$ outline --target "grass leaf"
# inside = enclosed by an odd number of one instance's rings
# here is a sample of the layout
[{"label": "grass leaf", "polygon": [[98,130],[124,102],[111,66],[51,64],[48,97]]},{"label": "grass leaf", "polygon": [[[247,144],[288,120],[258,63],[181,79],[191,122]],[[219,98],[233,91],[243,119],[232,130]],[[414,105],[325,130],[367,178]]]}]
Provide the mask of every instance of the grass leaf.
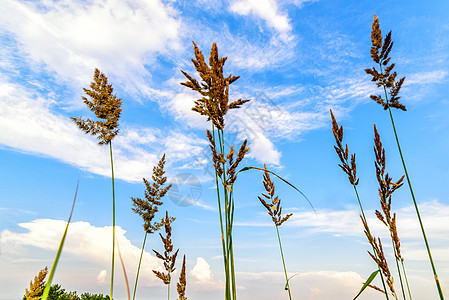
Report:
[{"label": "grass leaf", "polygon": [[[315,208],[313,206],[309,200],[303,192],[302,192],[296,187],[292,184],[275,173],[271,171],[268,170],[268,172],[279,178],[281,180],[293,188],[303,196],[309,204],[315,213],[316,214]],[[254,169],[255,170],[259,170],[265,172],[265,170],[261,168],[255,167],[243,167],[238,173]]]},{"label": "grass leaf", "polygon": [[377,270],[372,273],[364,284],[358,294],[355,296],[353,300],[357,299],[362,293],[371,283],[377,275],[379,272],[379,270]]},{"label": "grass leaf", "polygon": [[51,270],[50,274],[48,279],[42,296],[42,300],[46,300],[48,296],[55,271],[61,255],[64,244],[68,229],[70,223],[74,208],[78,190],[79,182],[78,180],[77,184],[73,202],[72,207],[68,221],[62,238]]}]

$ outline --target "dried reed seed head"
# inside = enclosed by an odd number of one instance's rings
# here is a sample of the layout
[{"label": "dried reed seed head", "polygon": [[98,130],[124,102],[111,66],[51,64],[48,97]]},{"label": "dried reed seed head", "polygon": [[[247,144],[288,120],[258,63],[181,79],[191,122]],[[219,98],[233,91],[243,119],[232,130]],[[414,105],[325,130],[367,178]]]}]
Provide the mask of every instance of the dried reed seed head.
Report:
[{"label": "dried reed seed head", "polygon": [[213,43],[209,59],[209,66],[206,64],[204,56],[193,41],[195,57],[192,62],[202,81],[201,83],[185,72],[181,70],[182,74],[189,80],[181,84],[194,90],[200,93],[202,97],[194,102],[195,104],[192,110],[208,117],[207,121],[211,120],[216,127],[221,131],[224,127],[224,117],[228,110],[238,108],[250,100],[245,100],[239,99],[236,101],[229,103],[229,86],[240,77],[230,75],[225,78],[223,74],[223,67],[227,57],[219,58],[217,45]]},{"label": "dried reed seed head", "polygon": [[395,247],[396,252],[395,250],[396,259],[403,262],[404,260],[401,255],[400,246],[400,240],[397,232],[396,219],[396,213],[394,213],[393,216],[390,228],[391,233],[393,242]]},{"label": "dried reed seed head", "polygon": [[80,129],[86,133],[97,136],[100,145],[110,143],[112,140],[119,132],[118,125],[119,127],[118,121],[122,110],[121,108],[122,100],[113,94],[113,89],[112,85],[108,83],[107,77],[97,69],[95,69],[94,80],[90,85],[91,90],[83,89],[86,94],[92,100],[88,100],[86,97],[82,97],[83,101],[96,116],[100,120],[94,121],[90,119],[84,120],[80,118],[71,118],[77,125]]},{"label": "dried reed seed head", "polygon": [[406,107],[399,102],[400,97],[397,96],[405,79],[405,76],[398,81],[396,81],[397,73],[392,71],[395,65],[395,64],[388,65],[391,58],[388,57],[394,43],[391,38],[391,30],[387,35],[383,41],[378,19],[375,14],[372,26],[371,38],[372,46],[370,51],[373,61],[379,65],[380,72],[373,67],[372,69],[365,69],[366,73],[372,76],[372,81],[376,83],[377,87],[383,87],[389,90],[390,99],[384,99],[379,95],[371,95],[370,98],[382,105],[386,111],[389,107],[397,108],[406,111]]},{"label": "dried reed seed head", "polygon": [[[368,287],[369,287],[377,291],[383,293],[381,294],[385,294],[385,291],[378,287],[374,285],[369,284]],[[364,282],[363,284],[365,284]]]},{"label": "dried reed seed head", "polygon": [[187,297],[185,296],[186,284],[186,258],[184,254],[183,260],[182,267],[179,279],[179,283],[177,283],[177,288],[178,296],[179,296],[178,300],[187,300]]},{"label": "dried reed seed head", "polygon": [[349,151],[347,143],[344,148],[342,144],[343,138],[343,126],[339,127],[337,122],[333,114],[332,110],[330,110],[333,128],[332,129],[334,137],[336,142],[336,146],[334,148],[341,162],[339,166],[348,176],[349,182],[355,186],[359,184],[359,180],[357,177],[356,167],[355,154],[351,154],[351,159],[350,164],[348,160],[349,158]]},{"label": "dried reed seed head", "polygon": [[152,269],[153,273],[157,276],[156,277],[162,280],[164,284],[170,284],[171,281],[171,277],[170,273],[166,274],[159,271],[153,270]]},{"label": "dried reed seed head", "polygon": [[265,200],[258,196],[258,198],[262,204],[268,211],[268,213],[271,217],[273,221],[276,226],[280,226],[292,216],[292,214],[288,214],[282,218],[282,211],[281,202],[278,196],[274,197],[275,188],[274,184],[271,180],[269,173],[265,164],[264,163],[264,168],[263,183],[266,191],[268,195],[262,194],[267,200],[271,200],[271,203],[267,203]]},{"label": "dried reed seed head", "polygon": [[158,207],[163,204],[161,200],[166,194],[172,185],[164,186],[167,180],[164,169],[165,165],[165,153],[156,166],[153,167],[153,172],[152,177],[153,183],[148,182],[144,177],[143,181],[146,187],[145,194],[145,200],[138,198],[131,198],[133,205],[132,210],[143,218],[144,222],[144,230],[150,234],[155,232],[159,230],[164,224],[163,222],[158,222],[152,223],[153,218],[158,211]]},{"label": "dried reed seed head", "polygon": [[179,249],[172,255],[173,247],[171,237],[171,231],[172,229],[170,224],[176,219],[173,217],[169,217],[166,210],[166,216],[161,221],[165,228],[166,236],[164,237],[161,233],[159,234],[164,245],[164,253],[163,255],[153,249],[153,251],[157,257],[163,261],[164,267],[167,272],[167,274],[157,271],[153,270],[157,277],[162,280],[165,284],[169,284],[171,280],[171,274],[175,269],[175,265],[176,259]]},{"label": "dried reed seed head", "polygon": [[26,289],[25,292],[25,296],[26,300],[36,300],[41,299],[41,294],[43,291],[45,287],[45,278],[48,272],[48,268],[46,266],[44,269],[40,270],[40,271],[37,276],[34,277],[34,282],[30,280],[30,290]]},{"label": "dried reed seed head", "polygon": [[403,185],[404,176],[401,177],[397,182],[393,182],[392,178],[386,172],[385,174],[386,164],[385,149],[383,148],[380,136],[377,130],[376,125],[374,125],[375,144],[374,149],[376,160],[375,158],[376,175],[379,185],[379,193],[381,206],[383,214],[383,216],[380,212],[376,211],[376,214],[379,220],[381,220],[389,229],[393,237],[392,225],[391,210],[391,197],[393,193]]}]

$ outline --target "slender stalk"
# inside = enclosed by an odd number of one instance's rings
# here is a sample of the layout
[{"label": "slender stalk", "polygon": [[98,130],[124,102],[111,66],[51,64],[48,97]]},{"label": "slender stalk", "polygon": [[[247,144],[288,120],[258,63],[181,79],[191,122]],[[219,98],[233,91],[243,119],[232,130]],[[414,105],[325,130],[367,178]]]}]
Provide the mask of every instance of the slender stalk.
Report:
[{"label": "slender stalk", "polygon": [[[221,205],[221,201],[219,185],[218,176],[215,170],[215,179],[216,183],[217,195],[219,213],[220,223],[221,235],[222,247],[225,270],[226,283],[225,290],[225,298],[227,299],[231,299],[229,280],[228,262],[227,249],[227,231],[226,234],[226,240],[224,235],[223,220]],[[212,122],[212,134],[214,141],[215,139],[215,128]],[[220,152],[221,150],[221,139],[218,131],[218,133],[220,144]]]},{"label": "slender stalk", "polygon": [[[402,292],[403,296],[403,299],[406,300],[405,292],[403,283],[402,276],[400,269],[398,259],[399,261],[397,254],[397,250],[396,250],[394,242],[393,237],[391,238],[392,244],[392,245],[394,252],[397,269],[398,270],[398,274],[400,282]],[[405,272],[405,268],[403,271]]]},{"label": "slender stalk", "polygon": [[290,289],[289,285],[287,272],[284,258],[282,246],[279,232],[278,227],[279,226],[275,226],[276,228],[277,235],[279,243],[281,256],[283,265],[286,282],[286,286],[288,290],[289,298],[291,300],[292,300],[291,292]]},{"label": "slender stalk", "polygon": [[[389,113],[396,141],[404,170],[412,198],[417,216],[419,221],[420,226],[431,265],[438,292],[441,300],[444,300],[443,292],[442,291],[434,263],[431,253],[429,244],[426,235],[424,227],[421,218],[418,207],[413,190],[407,170],[404,158],[402,152],[396,129],[393,116],[392,114],[387,91],[385,85],[383,86]],[[379,63],[381,72],[382,72],[382,65]]]},{"label": "slender stalk", "polygon": [[[228,189],[227,183],[226,172],[226,164],[224,161],[222,164],[223,172],[223,176],[222,180],[223,184],[223,190],[225,198],[226,230],[227,263],[226,268],[227,268],[227,272],[231,278],[231,285],[232,299],[236,300],[236,290],[235,281],[234,262],[233,251],[232,238],[232,234],[233,212],[231,215],[231,205],[233,209],[233,203],[232,198]],[[225,153],[225,147],[224,134],[223,130],[219,130],[218,133],[220,149],[220,152],[223,156]]]},{"label": "slender stalk", "polygon": [[167,286],[168,290],[168,300],[169,300],[170,296],[170,282]]},{"label": "slender stalk", "polygon": [[405,267],[403,261],[401,261],[402,268],[404,272],[405,281],[406,281],[407,288],[410,300],[412,300],[412,297],[408,281],[405,270]]},{"label": "slender stalk", "polygon": [[111,164],[112,180],[112,185],[113,205],[113,237],[112,252],[112,256],[111,277],[110,298],[112,300],[113,300],[113,291],[114,271],[114,267],[115,247],[115,193],[114,176],[113,161],[112,146],[112,142],[110,141],[109,143]]},{"label": "slender stalk", "polygon": [[134,288],[133,296],[133,300],[135,299],[136,292],[137,288],[137,286],[140,270],[141,263],[144,250],[147,236],[147,234],[149,233],[145,232],[145,235],[141,251],[141,253],[138,266],[136,277]]}]

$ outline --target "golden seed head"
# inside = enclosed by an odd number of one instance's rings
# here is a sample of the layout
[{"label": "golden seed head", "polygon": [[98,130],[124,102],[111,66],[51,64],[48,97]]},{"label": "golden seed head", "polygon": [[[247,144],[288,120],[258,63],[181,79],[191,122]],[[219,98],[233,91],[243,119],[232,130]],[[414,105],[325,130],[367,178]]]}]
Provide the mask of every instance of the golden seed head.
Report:
[{"label": "golden seed head", "polygon": [[187,297],[185,296],[186,284],[186,263],[185,256],[184,254],[182,267],[179,279],[179,283],[177,283],[177,288],[178,296],[179,296],[178,300],[187,300]]},{"label": "golden seed head", "polygon": [[383,41],[378,19],[375,14],[372,26],[371,39],[372,44],[370,52],[373,61],[379,66],[380,70],[378,72],[374,67],[371,69],[365,69],[366,73],[372,76],[372,81],[376,83],[377,87],[381,87],[389,89],[389,93],[390,99],[384,99],[379,95],[371,95],[370,98],[383,106],[385,110],[391,107],[400,109],[404,111],[406,110],[405,106],[399,103],[399,99],[398,94],[404,81],[405,77],[402,78],[396,81],[397,73],[392,71],[395,65],[395,64],[388,65],[391,59],[389,56],[391,50],[394,43],[391,38],[391,30],[387,35]]},{"label": "golden seed head", "polygon": [[[268,210],[268,213],[271,217],[273,221],[276,226],[280,226],[292,216],[292,214],[288,214],[282,218],[282,212],[281,201],[278,196],[274,196],[275,192],[275,188],[274,184],[271,180],[269,173],[265,164],[264,165],[264,169],[265,169],[263,177],[263,183],[266,191],[268,195],[262,193],[262,195],[265,199],[258,197],[263,206]],[[267,203],[265,200],[270,201],[271,199],[271,203]]]},{"label": "golden seed head", "polygon": [[90,86],[91,90],[83,89],[86,94],[92,100],[88,100],[86,97],[82,97],[85,103],[96,116],[99,120],[95,121],[88,119],[84,120],[80,118],[71,118],[78,126],[82,130],[86,133],[97,136],[100,145],[110,143],[112,140],[119,132],[118,125],[119,127],[118,121],[122,110],[121,107],[122,101],[113,94],[113,88],[111,84],[108,84],[108,80],[106,76],[97,69],[95,69],[94,80]]},{"label": "golden seed head", "polygon": [[171,280],[171,274],[175,269],[175,265],[176,259],[179,249],[173,254],[173,245],[171,239],[171,223],[176,219],[173,217],[169,217],[167,210],[165,218],[161,219],[161,223],[165,229],[166,236],[164,237],[161,233],[159,234],[164,245],[164,253],[163,255],[153,249],[153,251],[157,257],[163,261],[164,267],[167,272],[168,273],[164,273],[154,270],[153,271],[159,279],[160,279],[166,284],[170,284]]},{"label": "golden seed head", "polygon": [[198,92],[202,97],[194,101],[195,105],[192,110],[208,117],[207,121],[211,120],[216,127],[220,130],[224,128],[224,117],[228,110],[238,108],[250,100],[245,100],[239,99],[236,101],[229,103],[229,86],[240,77],[230,75],[224,78],[223,71],[223,67],[227,57],[219,58],[217,44],[213,43],[209,59],[209,66],[206,64],[204,56],[193,41],[195,58],[192,62],[202,81],[200,83],[195,79],[185,72],[181,70],[182,74],[189,80],[180,84]]},{"label": "golden seed head", "polygon": [[37,300],[41,298],[41,295],[45,287],[45,278],[48,272],[48,270],[46,266],[44,269],[39,272],[37,276],[34,277],[34,283],[32,280],[30,283],[30,290],[26,289],[25,294],[26,300]]},{"label": "golden seed head", "polygon": [[351,158],[349,162],[349,151],[347,143],[343,148],[343,126],[339,127],[337,122],[333,114],[332,110],[330,110],[331,117],[332,121],[332,131],[336,142],[336,146],[334,148],[341,162],[340,167],[348,176],[349,182],[355,186],[359,184],[359,180],[357,177],[356,163],[355,158],[356,158],[355,154],[351,154]]},{"label": "golden seed head", "polygon": [[151,223],[154,217],[158,210],[158,207],[163,204],[161,200],[172,186],[173,185],[164,186],[168,178],[164,176],[165,172],[164,170],[165,162],[165,154],[164,154],[156,167],[154,165],[152,177],[153,183],[148,182],[144,177],[143,180],[146,187],[145,196],[145,200],[138,198],[130,198],[133,202],[133,206],[132,210],[143,218],[144,222],[144,230],[150,234],[155,232],[159,230],[163,223],[159,222]]}]

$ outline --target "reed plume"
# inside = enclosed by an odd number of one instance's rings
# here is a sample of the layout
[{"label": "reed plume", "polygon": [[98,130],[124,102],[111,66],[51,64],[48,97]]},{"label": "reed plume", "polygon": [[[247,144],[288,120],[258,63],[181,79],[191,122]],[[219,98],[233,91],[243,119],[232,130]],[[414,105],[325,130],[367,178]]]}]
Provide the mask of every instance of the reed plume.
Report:
[{"label": "reed plume", "polygon": [[40,300],[45,286],[45,278],[48,272],[48,268],[46,267],[40,271],[37,276],[34,277],[34,281],[30,281],[30,290],[26,289],[25,292],[25,296],[26,300]]},{"label": "reed plume", "polygon": [[[409,287],[404,264],[404,260],[401,255],[400,246],[400,241],[397,230],[396,221],[396,213],[391,214],[391,206],[392,194],[403,185],[404,175],[395,183],[390,176],[385,172],[386,166],[385,150],[382,145],[379,134],[375,125],[374,124],[375,144],[374,148],[375,156],[376,177],[379,184],[379,193],[382,212],[376,210],[375,213],[377,217],[389,230],[395,256],[396,264],[400,281],[403,297],[405,300],[406,298],[402,276],[404,275],[407,286],[410,299],[411,299],[411,293]],[[402,274],[399,266],[399,261],[402,266]]]},{"label": "reed plume", "polygon": [[113,209],[113,226],[111,276],[110,298],[113,299],[114,266],[115,250],[115,198],[114,175],[112,145],[112,140],[119,133],[118,125],[119,127],[118,121],[122,110],[121,108],[122,100],[113,94],[113,89],[112,85],[108,83],[108,78],[97,69],[95,69],[94,80],[90,85],[91,90],[83,88],[85,93],[91,100],[87,99],[86,97],[82,97],[84,102],[99,120],[94,121],[90,119],[84,119],[72,117],[71,119],[75,122],[78,127],[87,134],[96,135],[100,145],[109,144],[112,179]]},{"label": "reed plume", "polygon": [[91,90],[83,88],[84,92],[92,101],[83,96],[82,98],[84,102],[99,120],[95,121],[88,118],[86,120],[79,118],[72,117],[71,119],[76,123],[78,127],[86,133],[96,136],[99,141],[99,145],[109,144],[119,131],[118,126],[119,126],[118,121],[122,110],[121,108],[122,100],[113,94],[113,88],[111,84],[108,84],[108,78],[97,69],[95,69],[94,80],[90,85]]},{"label": "reed plume", "polygon": [[[336,144],[334,148],[340,160],[341,164],[339,166],[346,174],[350,183],[353,187],[360,208],[362,221],[364,225],[367,234],[371,237],[371,234],[364,211],[360,198],[357,187],[359,180],[357,176],[356,155],[354,154],[349,155],[349,149],[347,144],[343,145],[343,125],[339,126],[332,111],[330,109],[330,113],[332,121],[332,130],[335,140]],[[383,278],[384,274],[381,269],[381,265],[378,265],[383,286],[385,295],[387,300],[389,299],[385,282]],[[374,244],[370,243],[373,249],[373,252],[376,258],[375,261],[377,264],[377,252],[374,247]]]},{"label": "reed plume", "polygon": [[166,236],[164,237],[161,233],[159,234],[164,245],[164,253],[163,255],[153,249],[153,251],[159,259],[163,260],[164,267],[167,273],[162,272],[154,270],[153,271],[157,277],[163,281],[168,287],[168,300],[170,296],[171,273],[175,271],[175,267],[176,259],[179,249],[173,253],[173,245],[171,239],[171,230],[172,232],[171,223],[176,219],[173,217],[169,217],[167,211],[165,218],[161,219],[161,223],[162,223],[165,229]]},{"label": "reed plume", "polygon": [[145,194],[144,192],[145,199],[137,198],[131,198],[133,205],[132,210],[136,213],[141,216],[144,222],[143,226],[145,234],[137,271],[133,295],[133,300],[135,298],[141,263],[146,241],[148,233],[149,235],[159,230],[164,224],[163,222],[153,222],[155,215],[158,211],[158,207],[163,204],[161,200],[172,186],[172,185],[165,186],[167,179],[164,175],[165,173],[164,169],[165,163],[165,154],[164,154],[158,164],[153,167],[152,179],[153,183],[151,183],[144,178],[143,181],[146,187]]},{"label": "reed plume", "polygon": [[[285,262],[283,252],[279,231],[279,227],[292,216],[292,214],[288,214],[283,217],[282,214],[281,199],[277,196],[275,196],[275,188],[274,184],[271,179],[269,173],[265,164],[264,165],[264,169],[263,182],[265,190],[267,194],[262,194],[263,198],[259,197],[258,198],[262,204],[268,211],[268,213],[272,219],[273,223],[275,224],[281,255],[284,271],[286,282],[286,288],[288,292],[290,300],[292,299],[288,276]],[[271,201],[268,204],[267,201]]]},{"label": "reed plume", "polygon": [[369,231],[367,224],[361,215],[362,222],[365,229],[364,231],[367,238],[374,251],[373,250],[374,254],[368,251],[368,253],[371,257],[376,263],[381,271],[381,272],[386,279],[386,282],[392,295],[397,299],[397,296],[394,287],[394,280],[392,276],[385,256],[380,238],[375,239]]},{"label": "reed plume", "polygon": [[182,267],[179,279],[179,283],[177,283],[177,288],[178,296],[179,296],[178,300],[187,300],[187,297],[185,296],[186,284],[187,286],[186,279],[186,268],[185,264],[186,264],[185,256],[184,254]]},{"label": "reed plume", "polygon": [[441,287],[431,253],[430,248],[414,194],[413,190],[407,170],[404,157],[401,148],[392,112],[391,107],[406,111],[405,106],[399,102],[400,97],[398,95],[406,77],[397,80],[397,73],[392,71],[396,64],[390,62],[391,58],[389,56],[393,43],[391,36],[391,30],[383,40],[378,18],[375,14],[372,26],[371,39],[372,44],[370,52],[371,57],[379,69],[378,70],[374,67],[370,69],[365,69],[366,73],[372,76],[372,80],[377,86],[383,90],[383,97],[380,95],[372,95],[369,97],[384,107],[384,110],[388,110],[397,145],[407,181],[418,219],[425,244],[438,292],[441,300],[444,300],[443,292]]},{"label": "reed plume", "polygon": [[192,110],[201,114],[207,117],[207,121],[211,121],[211,131],[207,130],[206,134],[209,140],[215,172],[217,195],[221,234],[222,248],[226,282],[225,289],[225,297],[227,300],[236,299],[236,290],[234,266],[234,260],[232,236],[234,209],[233,187],[237,174],[236,169],[246,154],[249,150],[246,139],[242,144],[236,156],[236,158],[233,144],[227,152],[224,135],[225,123],[225,115],[231,109],[237,109],[250,100],[239,99],[229,103],[229,86],[240,77],[230,75],[224,78],[223,67],[227,57],[219,58],[217,45],[213,43],[210,54],[209,61],[209,66],[205,61],[205,57],[193,41],[195,59],[192,59],[193,64],[201,79],[201,83],[181,69],[181,71],[188,80],[181,84],[199,93],[202,97],[195,101]]}]

